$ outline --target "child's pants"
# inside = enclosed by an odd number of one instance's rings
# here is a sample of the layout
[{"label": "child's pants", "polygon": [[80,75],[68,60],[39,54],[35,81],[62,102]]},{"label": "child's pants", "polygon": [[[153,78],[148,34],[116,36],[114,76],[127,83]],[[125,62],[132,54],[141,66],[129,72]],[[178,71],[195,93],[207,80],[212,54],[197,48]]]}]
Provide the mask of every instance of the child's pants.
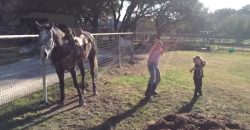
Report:
[{"label": "child's pants", "polygon": [[158,66],[156,64],[150,63],[152,64],[148,64],[148,69],[150,74],[150,78],[148,84],[146,92],[146,94],[152,94],[154,91],[155,93],[155,91],[157,87],[160,82],[161,78],[160,80],[160,72]]},{"label": "child's pants", "polygon": [[195,93],[194,94],[200,93],[198,94],[202,95],[202,78],[194,78],[195,89]]}]

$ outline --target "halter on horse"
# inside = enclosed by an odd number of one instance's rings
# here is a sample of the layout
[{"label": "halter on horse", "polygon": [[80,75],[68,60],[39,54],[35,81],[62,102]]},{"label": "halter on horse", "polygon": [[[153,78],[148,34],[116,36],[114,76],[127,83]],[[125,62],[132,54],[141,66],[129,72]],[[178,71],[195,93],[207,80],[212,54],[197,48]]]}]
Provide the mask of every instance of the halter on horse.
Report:
[{"label": "halter on horse", "polygon": [[[80,37],[76,37],[70,28],[66,26],[56,27],[52,24],[47,24],[41,25],[36,22],[36,25],[39,30],[39,34],[40,54],[40,58],[43,63],[50,58],[52,64],[55,68],[59,79],[60,87],[60,104],[64,104],[65,95],[64,92],[64,74],[66,70],[70,72],[73,78],[74,86],[77,90],[79,98],[79,104],[84,106],[85,102],[82,95],[85,89],[84,82],[85,72],[83,64],[84,60],[88,59],[90,66],[90,71],[92,79],[93,91],[93,95],[98,95],[96,88],[96,82],[95,84],[96,78],[97,63],[96,50],[96,42],[94,37],[88,32],[81,31]],[[81,92],[80,87],[77,81],[75,67],[77,64],[82,76],[82,90]]]}]

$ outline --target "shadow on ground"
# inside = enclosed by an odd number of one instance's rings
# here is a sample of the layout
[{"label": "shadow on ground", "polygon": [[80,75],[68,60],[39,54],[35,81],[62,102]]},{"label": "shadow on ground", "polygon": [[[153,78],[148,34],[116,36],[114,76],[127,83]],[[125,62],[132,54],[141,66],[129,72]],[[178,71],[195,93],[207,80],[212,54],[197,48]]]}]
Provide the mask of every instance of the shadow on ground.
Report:
[{"label": "shadow on ground", "polygon": [[189,103],[183,106],[179,109],[178,113],[188,113],[192,111],[194,105],[197,101],[199,98],[198,96],[194,96]]},{"label": "shadow on ground", "polygon": [[[25,130],[31,127],[39,124],[57,115],[74,109],[80,106],[78,105],[71,105],[78,101],[76,100],[69,102],[63,106],[58,105],[57,102],[53,102],[49,104],[46,104],[42,102],[39,102],[35,103],[23,108],[19,108],[7,113],[0,115],[0,120],[1,120],[0,124],[0,128],[3,129],[13,129],[18,127],[23,130]],[[33,113],[35,114],[27,115],[27,114],[29,113]],[[66,107],[69,106],[71,107]]]},{"label": "shadow on ground", "polygon": [[146,98],[141,99],[138,104],[134,106],[130,109],[129,110],[117,115],[113,116],[109,118],[104,122],[101,124],[90,129],[91,130],[111,130],[116,127],[117,124],[123,120],[131,116],[136,112],[137,112],[138,109],[144,106],[149,102],[149,98],[145,97]]}]

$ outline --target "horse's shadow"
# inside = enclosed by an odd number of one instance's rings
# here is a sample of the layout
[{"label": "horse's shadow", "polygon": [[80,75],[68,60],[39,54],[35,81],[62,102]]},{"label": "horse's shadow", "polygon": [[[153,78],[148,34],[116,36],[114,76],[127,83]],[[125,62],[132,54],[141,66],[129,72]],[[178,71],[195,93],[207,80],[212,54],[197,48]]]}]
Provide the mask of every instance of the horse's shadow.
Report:
[{"label": "horse's shadow", "polygon": [[194,105],[197,101],[199,98],[198,96],[193,96],[193,97],[188,104],[185,105],[181,107],[178,111],[178,113],[188,113],[192,111]]},{"label": "horse's shadow", "polygon": [[[38,102],[30,105],[26,107],[16,109],[10,112],[4,114],[0,116],[0,120],[1,120],[0,124],[0,128],[7,129],[13,129],[17,127],[24,130],[43,122],[49,119],[54,116],[64,112],[69,111],[78,107],[80,106],[74,106],[66,109],[59,112],[57,111],[60,110],[62,107],[73,106],[71,105],[77,101],[72,101],[62,106],[58,105],[57,102],[52,102],[49,104],[45,104],[41,102]],[[21,116],[29,113],[34,113],[38,111],[43,111],[43,112],[33,115],[28,116],[24,118],[16,119],[18,114],[19,115]],[[47,109],[49,110],[44,110]]]},{"label": "horse's shadow", "polygon": [[127,118],[131,116],[140,108],[144,106],[150,101],[149,98],[145,97],[146,98],[141,99],[138,104],[137,104],[130,109],[129,110],[117,115],[111,117],[106,120],[106,121],[99,125],[95,126],[89,129],[92,130],[112,130],[118,123]]}]

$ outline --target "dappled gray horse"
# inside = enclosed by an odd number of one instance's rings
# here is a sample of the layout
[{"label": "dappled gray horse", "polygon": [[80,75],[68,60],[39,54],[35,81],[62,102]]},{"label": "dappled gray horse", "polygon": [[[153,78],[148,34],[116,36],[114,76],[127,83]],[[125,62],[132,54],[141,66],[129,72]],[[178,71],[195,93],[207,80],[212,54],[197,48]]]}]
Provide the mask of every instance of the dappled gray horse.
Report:
[{"label": "dappled gray horse", "polygon": [[[98,66],[96,54],[96,42],[94,37],[88,32],[81,31],[81,34],[77,37],[71,29],[66,26],[61,26],[56,27],[52,24],[46,24],[42,25],[36,22],[36,25],[39,30],[40,57],[40,58],[43,63],[50,58],[53,66],[54,66],[59,79],[60,87],[60,99],[59,103],[63,105],[65,97],[64,88],[64,75],[65,71],[69,71],[73,77],[74,86],[77,90],[79,98],[79,104],[84,106],[85,102],[82,93],[84,93],[85,86],[84,88],[85,83],[84,82],[85,72],[83,64],[84,60],[88,60],[90,67],[90,71],[92,79],[93,91],[93,95],[97,95],[98,93],[96,89],[96,77],[97,73],[96,71]],[[75,67],[77,64],[82,76],[82,92],[79,85],[77,81]]]}]

